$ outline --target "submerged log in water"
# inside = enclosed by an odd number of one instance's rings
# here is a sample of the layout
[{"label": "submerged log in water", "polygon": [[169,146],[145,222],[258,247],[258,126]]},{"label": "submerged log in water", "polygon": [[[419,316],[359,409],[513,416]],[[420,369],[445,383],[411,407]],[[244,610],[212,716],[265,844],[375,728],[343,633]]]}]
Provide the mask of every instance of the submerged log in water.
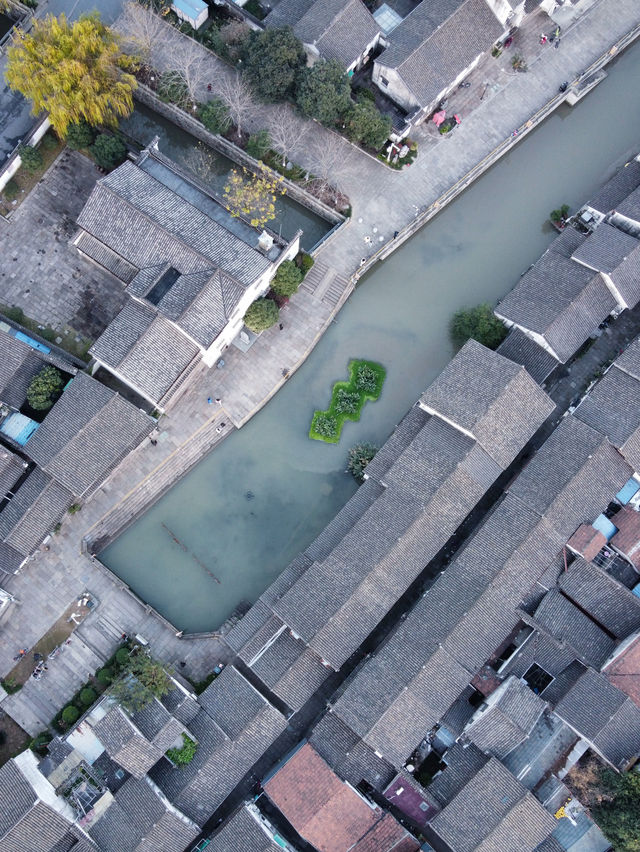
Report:
[{"label": "submerged log in water", "polygon": [[210,576],[219,584],[221,584],[221,580],[217,577],[208,569],[206,565],[204,565],[200,559],[193,554],[191,554],[194,561]]},{"label": "submerged log in water", "polygon": [[185,552],[189,552],[187,546],[178,539],[178,538],[166,524],[162,521],[161,525],[169,535],[176,544]]}]

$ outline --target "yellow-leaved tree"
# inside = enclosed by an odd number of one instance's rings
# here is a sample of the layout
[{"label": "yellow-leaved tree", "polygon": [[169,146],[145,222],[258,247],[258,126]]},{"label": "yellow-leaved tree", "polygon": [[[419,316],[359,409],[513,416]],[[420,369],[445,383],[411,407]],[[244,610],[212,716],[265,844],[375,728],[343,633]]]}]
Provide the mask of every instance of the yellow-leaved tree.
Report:
[{"label": "yellow-leaved tree", "polygon": [[224,198],[232,216],[246,218],[253,227],[262,227],[276,216],[275,207],[276,195],[285,193],[285,188],[280,184],[283,180],[282,176],[271,177],[263,167],[261,173],[257,174],[243,170],[244,176],[238,170],[233,169],[224,188]]},{"label": "yellow-leaved tree", "polygon": [[20,92],[33,103],[33,112],[47,111],[52,125],[61,138],[65,136],[69,125],[84,121],[93,126],[105,125],[116,126],[120,117],[129,115],[133,108],[133,91],[137,84],[132,72],[132,59],[122,52],[116,35],[100,21],[99,13],[91,13],[70,24],[63,13],[57,18],[51,15],[41,20],[35,18],[31,32],[18,31],[7,53],[8,60],[6,79],[11,88]]}]

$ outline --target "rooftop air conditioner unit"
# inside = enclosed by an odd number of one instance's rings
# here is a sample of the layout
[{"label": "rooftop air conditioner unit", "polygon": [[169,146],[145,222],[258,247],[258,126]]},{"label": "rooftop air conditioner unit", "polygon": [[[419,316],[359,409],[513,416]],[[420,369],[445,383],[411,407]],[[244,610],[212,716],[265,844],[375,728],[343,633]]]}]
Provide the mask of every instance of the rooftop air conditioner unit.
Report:
[{"label": "rooftop air conditioner unit", "polygon": [[273,237],[266,232],[267,231],[263,231],[258,239],[258,246],[260,250],[266,253],[273,247],[274,242]]}]

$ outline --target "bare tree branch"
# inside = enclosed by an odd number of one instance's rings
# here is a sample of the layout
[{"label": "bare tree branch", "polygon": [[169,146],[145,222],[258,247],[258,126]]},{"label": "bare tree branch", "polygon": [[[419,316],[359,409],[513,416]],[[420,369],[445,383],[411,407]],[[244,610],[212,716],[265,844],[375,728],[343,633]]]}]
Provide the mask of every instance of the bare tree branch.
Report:
[{"label": "bare tree branch", "polygon": [[237,129],[238,135],[242,134],[243,126],[256,112],[258,107],[253,98],[252,91],[244,80],[236,73],[219,77],[215,82],[214,87],[215,94],[228,106],[230,116]]},{"label": "bare tree branch", "polygon": [[173,33],[165,21],[149,7],[144,6],[137,2],[126,2],[123,7],[123,12],[116,24],[117,28],[122,34],[123,45],[128,52],[137,53],[144,62],[149,62],[151,57],[152,49],[157,49],[170,44]]},{"label": "bare tree branch", "polygon": [[282,155],[282,165],[285,166],[289,157],[301,148],[308,134],[308,126],[306,121],[297,116],[291,108],[283,105],[273,111],[269,124],[269,132],[273,149]]},{"label": "bare tree branch", "polygon": [[338,201],[338,195],[347,191],[347,183],[352,171],[351,165],[353,157],[353,153],[349,145],[336,134],[330,133],[322,133],[321,137],[316,137],[310,149],[312,169],[326,191],[333,195],[334,202]]},{"label": "bare tree branch", "polygon": [[205,82],[209,73],[207,67],[207,51],[196,41],[188,37],[179,38],[171,47],[170,63],[175,71],[179,73],[183,80],[189,97],[193,103],[197,103],[199,91]]}]

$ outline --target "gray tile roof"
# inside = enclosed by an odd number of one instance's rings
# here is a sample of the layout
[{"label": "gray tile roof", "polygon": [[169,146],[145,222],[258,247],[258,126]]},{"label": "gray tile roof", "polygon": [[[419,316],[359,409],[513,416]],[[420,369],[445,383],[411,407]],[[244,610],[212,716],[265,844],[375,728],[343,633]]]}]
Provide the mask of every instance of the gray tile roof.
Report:
[{"label": "gray tile roof", "polygon": [[290,25],[299,39],[304,43],[314,45],[324,59],[335,59],[341,62],[346,68],[356,62],[369,44],[375,40],[380,31],[372,15],[361,0],[281,0],[265,19],[267,26],[279,27]]},{"label": "gray tile roof", "polygon": [[556,821],[542,806],[498,760],[492,758],[465,786],[458,794],[432,821],[431,827],[453,852],[472,852],[502,849],[511,852],[531,852],[555,829]]},{"label": "gray tile roof", "polygon": [[148,772],[150,768],[162,758],[166,749],[162,749],[146,739],[133,725],[125,712],[119,706],[115,706],[101,719],[97,722],[93,729],[95,735],[104,746],[109,756],[135,778],[141,778]]},{"label": "gray tile roof", "polygon": [[472,719],[471,723],[465,730],[465,736],[472,740],[480,749],[502,760],[515,748],[528,737],[546,707],[545,702],[531,691],[527,685],[515,677],[509,677],[497,691],[498,697],[491,696],[489,702],[493,697],[493,703]]},{"label": "gray tile roof", "polygon": [[114,801],[99,820],[92,824],[90,831],[92,837],[99,845],[101,852],[145,852],[153,850],[181,850],[200,834],[199,828],[163,800],[158,789],[146,778],[141,779],[131,778],[117,792]]},{"label": "gray tile roof", "polygon": [[640,410],[638,406],[640,399],[640,381],[613,365],[574,411],[574,416],[608,437],[614,446],[620,449],[640,426]]},{"label": "gray tile roof", "polygon": [[428,788],[429,793],[433,795],[442,807],[450,803],[461,790],[478,772],[489,761],[489,756],[484,753],[474,743],[457,741],[443,756],[443,761],[446,765],[444,769],[437,774]]},{"label": "gray tile roof", "polygon": [[55,481],[40,469],[36,468],[29,473],[27,478],[21,485],[16,494],[0,513],[0,539],[24,556],[30,555],[61,519],[73,500],[72,493]]},{"label": "gray tile roof", "polygon": [[640,300],[640,245],[630,252],[626,258],[610,273],[610,277],[619,292],[629,308],[635,307]]},{"label": "gray tile roof", "polygon": [[522,365],[537,383],[542,384],[559,364],[560,362],[519,328],[513,327],[509,334],[496,351],[500,354],[518,364]]},{"label": "gray tile roof", "polygon": [[640,187],[636,187],[622,200],[616,205],[615,212],[635,221],[640,221]]},{"label": "gray tile roof", "polygon": [[623,353],[616,359],[615,364],[617,368],[640,380],[640,336],[629,344]]},{"label": "gray tile roof", "polygon": [[376,61],[380,66],[396,69],[420,106],[425,107],[482,53],[489,49],[502,32],[503,28],[486,3],[481,0],[437,0],[437,2],[421,3],[399,24],[390,37],[390,45]]},{"label": "gray tile roof", "polygon": [[590,207],[606,215],[626,199],[628,195],[640,186],[640,162],[634,159],[616,173],[599,191],[588,203]]},{"label": "gray tile roof", "polygon": [[630,253],[640,245],[639,241],[633,237],[605,222],[600,225],[576,250],[571,257],[575,260],[599,272],[612,273]]},{"label": "gray tile roof", "polygon": [[544,629],[557,640],[571,645],[579,659],[586,664],[600,668],[611,654],[616,644],[600,627],[569,600],[558,589],[550,589],[536,610],[533,623]]},{"label": "gray tile roof", "polygon": [[367,466],[366,474],[369,478],[379,482],[384,480],[384,476],[391,466],[410,444],[423,427],[430,416],[418,405],[414,405],[405,416],[389,437],[379,449],[374,458]]},{"label": "gray tile roof", "polygon": [[200,356],[200,349],[169,321],[150,308],[130,299],[89,350],[93,356],[120,375],[127,382],[153,401],[159,404],[183,374]]},{"label": "gray tile roof", "polygon": [[549,249],[520,280],[498,305],[495,310],[498,315],[544,337],[562,362],[566,362],[616,307],[616,302],[600,275],[595,275],[592,270]]},{"label": "gray tile roof", "polygon": [[282,852],[282,847],[276,844],[275,842],[249,808],[245,805],[238,810],[224,823],[222,827],[213,837],[208,847],[213,852]]},{"label": "gray tile roof", "polygon": [[611,499],[629,479],[632,474],[631,468],[604,436],[574,417],[566,416],[510,487],[508,491],[549,521],[565,542],[583,521],[589,523],[605,509]]},{"label": "gray tile roof", "polygon": [[94,491],[125,457],[154,427],[153,421],[140,410],[84,373],[78,373],[25,445],[25,452],[48,473],[78,497]]},{"label": "gray tile roof", "polygon": [[554,409],[554,405],[523,368],[471,339],[457,354],[421,397],[421,405],[473,434],[482,446],[503,468],[507,467],[538,428]]},{"label": "gray tile roof", "polygon": [[12,573],[16,572],[24,561],[25,556],[13,548],[3,542],[0,542],[0,566],[4,572]]},{"label": "gray tile roof", "polygon": [[24,473],[25,469],[23,460],[16,454],[7,448],[0,444],[0,502]]},{"label": "gray tile roof", "polygon": [[565,595],[572,599],[578,606],[618,639],[623,639],[640,629],[640,599],[611,576],[592,564],[578,557],[571,565],[568,571],[560,576],[559,585]]},{"label": "gray tile roof", "polygon": [[589,668],[555,707],[555,712],[582,736],[590,742],[603,757],[619,769],[627,768],[628,763],[640,754],[640,710],[630,698],[611,684],[604,675]]},{"label": "gray tile roof", "polygon": [[223,671],[207,688],[199,697],[198,701],[210,717],[230,739],[236,739],[265,706],[265,700],[234,666],[227,666]]},{"label": "gray tile roof", "polygon": [[269,268],[271,262],[254,247],[249,245],[213,218],[134,163],[128,161],[98,181],[78,218],[79,225],[138,269],[168,262],[182,274],[213,268],[220,268],[246,286],[252,283]]}]

